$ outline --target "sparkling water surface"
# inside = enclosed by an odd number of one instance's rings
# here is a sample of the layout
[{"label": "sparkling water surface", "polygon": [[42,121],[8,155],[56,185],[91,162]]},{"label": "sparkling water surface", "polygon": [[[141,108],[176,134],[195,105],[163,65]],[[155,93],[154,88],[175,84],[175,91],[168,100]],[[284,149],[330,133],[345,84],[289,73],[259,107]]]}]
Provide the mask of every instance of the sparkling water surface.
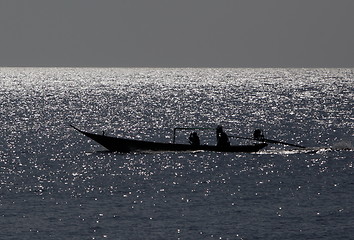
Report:
[{"label": "sparkling water surface", "polygon": [[[0,149],[0,239],[350,239],[354,234],[353,116],[354,82],[354,69],[134,69],[0,68],[0,113],[1,126]],[[171,152],[118,154],[110,153],[71,128],[71,124],[88,131],[110,135],[155,141],[171,142],[173,127],[214,127],[221,123],[229,135],[251,137],[255,128],[262,128],[268,138],[307,146],[304,150],[288,146],[271,145],[258,153]],[[199,135],[204,144],[215,144],[215,132],[201,131]],[[188,131],[177,134],[177,142],[187,142]],[[231,138],[232,144],[248,144],[247,140]]]}]

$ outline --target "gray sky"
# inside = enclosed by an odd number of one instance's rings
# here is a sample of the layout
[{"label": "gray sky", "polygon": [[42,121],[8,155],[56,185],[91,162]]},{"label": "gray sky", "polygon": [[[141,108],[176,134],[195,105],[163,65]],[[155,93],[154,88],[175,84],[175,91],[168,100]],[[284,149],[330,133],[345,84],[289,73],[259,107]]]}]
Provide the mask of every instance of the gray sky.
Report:
[{"label": "gray sky", "polygon": [[354,0],[348,0],[94,0],[0,0],[0,66],[53,66],[62,67],[69,66],[78,67],[82,66],[95,67],[354,67]]}]

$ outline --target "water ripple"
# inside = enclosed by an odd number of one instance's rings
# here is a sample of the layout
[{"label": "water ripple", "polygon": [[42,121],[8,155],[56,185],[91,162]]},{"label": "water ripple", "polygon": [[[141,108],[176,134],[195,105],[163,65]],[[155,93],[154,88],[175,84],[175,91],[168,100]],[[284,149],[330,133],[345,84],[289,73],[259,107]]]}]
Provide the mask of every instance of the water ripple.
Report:
[{"label": "water ripple", "polygon": [[[2,123],[0,143],[0,199],[2,231],[0,239],[29,238],[99,239],[106,238],[138,239],[143,236],[149,239],[173,238],[190,239],[211,238],[228,239],[280,238],[297,239],[307,237],[348,238],[353,235],[352,186],[353,154],[353,71],[349,69],[37,69],[26,68],[20,69],[3,68],[0,72],[0,119]],[[304,151],[275,144],[256,154],[237,154],[204,152],[178,153],[172,152],[119,154],[111,153],[70,129],[69,123],[89,131],[156,141],[172,142],[172,127],[181,126],[214,127],[221,123],[229,134],[250,137],[255,128],[264,128],[267,137],[308,146]],[[203,143],[215,144],[215,132],[199,132]],[[177,137],[178,142],[187,142],[188,132],[181,132]],[[232,139],[233,144],[250,143],[239,139]]]}]

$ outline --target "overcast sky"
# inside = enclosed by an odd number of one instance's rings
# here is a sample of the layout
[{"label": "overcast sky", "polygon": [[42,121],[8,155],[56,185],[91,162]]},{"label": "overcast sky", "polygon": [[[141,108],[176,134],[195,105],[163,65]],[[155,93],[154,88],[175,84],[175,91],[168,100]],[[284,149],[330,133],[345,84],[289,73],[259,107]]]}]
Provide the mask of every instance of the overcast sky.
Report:
[{"label": "overcast sky", "polygon": [[0,0],[0,66],[35,66],[78,67],[82,66],[93,67],[354,67],[354,0],[94,0]]}]

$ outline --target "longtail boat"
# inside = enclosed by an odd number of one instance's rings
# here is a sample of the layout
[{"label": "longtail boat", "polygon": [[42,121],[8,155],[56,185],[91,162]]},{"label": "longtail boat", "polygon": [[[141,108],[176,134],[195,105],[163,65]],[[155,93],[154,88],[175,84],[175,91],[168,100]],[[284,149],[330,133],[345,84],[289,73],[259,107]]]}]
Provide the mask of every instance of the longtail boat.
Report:
[{"label": "longtail boat", "polygon": [[199,145],[183,144],[175,143],[175,141],[172,143],[156,142],[139,140],[129,139],[117,137],[107,136],[103,134],[98,134],[86,132],[79,129],[71,125],[74,129],[98,143],[110,151],[115,152],[124,152],[122,153],[141,151],[205,151],[228,152],[256,152],[268,145],[267,143],[263,143],[248,145],[234,145],[222,147],[218,146],[210,145]]}]

